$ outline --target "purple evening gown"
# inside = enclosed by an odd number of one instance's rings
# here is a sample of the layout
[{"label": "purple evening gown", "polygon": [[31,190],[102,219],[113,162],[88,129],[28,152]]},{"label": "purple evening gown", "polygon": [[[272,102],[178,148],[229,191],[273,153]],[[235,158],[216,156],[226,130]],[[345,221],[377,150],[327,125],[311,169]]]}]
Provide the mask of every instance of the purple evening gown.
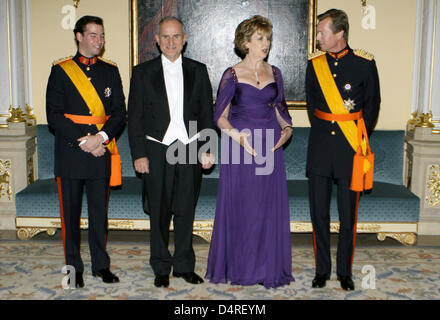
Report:
[{"label": "purple evening gown", "polygon": [[[271,150],[278,140],[281,132],[275,111],[276,107],[284,120],[291,124],[284,96],[283,82],[280,70],[273,66],[275,82],[269,84],[260,90],[252,85],[238,82],[233,68],[228,68],[223,75],[218,91],[214,116],[215,124],[229,103],[230,105],[228,120],[237,130],[249,129],[252,134],[249,139],[259,156],[245,163],[244,149],[226,135],[222,135],[222,153],[220,161],[220,174],[212,239],[208,259],[206,277],[212,283],[230,283],[234,285],[250,285],[261,283],[267,288],[285,285],[293,281],[292,266],[289,207],[283,149]],[[265,164],[261,157],[269,154],[273,155],[271,161],[269,155]],[[239,150],[240,158],[235,157],[234,149]],[[269,141],[266,154],[266,137]],[[267,174],[257,174],[257,169]]]}]

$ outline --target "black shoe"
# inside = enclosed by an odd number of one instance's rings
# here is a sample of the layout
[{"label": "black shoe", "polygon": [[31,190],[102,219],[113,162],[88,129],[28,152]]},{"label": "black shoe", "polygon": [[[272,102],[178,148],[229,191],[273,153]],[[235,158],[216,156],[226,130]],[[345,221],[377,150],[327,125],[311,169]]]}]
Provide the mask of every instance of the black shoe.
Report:
[{"label": "black shoe", "polygon": [[[84,286],[83,273],[81,272],[76,272],[75,275],[75,288],[83,288]],[[68,284],[69,286],[70,284],[70,279],[69,277]]]},{"label": "black shoe", "polygon": [[92,274],[94,277],[98,277],[102,278],[103,282],[106,283],[117,283],[119,282],[119,278],[110,271],[109,268],[105,268],[98,271],[93,271]]},{"label": "black shoe", "polygon": [[155,277],[154,284],[157,287],[163,287],[167,288],[169,285],[169,276],[167,275],[158,275]]},{"label": "black shoe", "polygon": [[322,288],[326,286],[326,281],[330,279],[330,275],[328,274],[316,274],[315,277],[312,282],[312,287],[315,288]]},{"label": "black shoe", "polygon": [[81,272],[76,272],[75,277],[75,287],[78,288],[83,288],[84,286],[83,273]]},{"label": "black shoe", "polygon": [[352,276],[338,276],[338,280],[340,281],[341,287],[344,290],[349,291],[353,291],[355,287],[354,288],[354,283],[351,277]]},{"label": "black shoe", "polygon": [[193,272],[182,273],[174,272],[173,270],[173,276],[180,278],[180,277],[184,279],[187,282],[193,284],[200,284],[204,282],[202,278],[195,273]]}]

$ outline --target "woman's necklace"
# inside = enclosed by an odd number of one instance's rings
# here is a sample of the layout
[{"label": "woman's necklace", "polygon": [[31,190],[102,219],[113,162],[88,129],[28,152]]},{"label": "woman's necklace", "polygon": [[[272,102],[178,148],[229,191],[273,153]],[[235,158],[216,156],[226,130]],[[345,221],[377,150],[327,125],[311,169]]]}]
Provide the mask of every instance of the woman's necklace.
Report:
[{"label": "woman's necklace", "polygon": [[250,68],[250,65],[252,64],[248,63],[247,63],[246,67],[253,71],[255,75],[256,83],[257,81],[257,86],[259,86],[261,82],[260,81],[258,74],[258,70],[257,72],[256,68]]}]

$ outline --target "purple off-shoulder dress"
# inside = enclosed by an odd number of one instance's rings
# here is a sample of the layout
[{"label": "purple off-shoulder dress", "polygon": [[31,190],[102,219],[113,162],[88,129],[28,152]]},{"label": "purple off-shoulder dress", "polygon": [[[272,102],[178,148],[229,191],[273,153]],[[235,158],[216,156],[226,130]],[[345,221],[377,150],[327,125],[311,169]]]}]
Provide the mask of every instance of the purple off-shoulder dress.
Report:
[{"label": "purple off-shoulder dress", "polygon": [[[281,72],[278,68],[272,67],[276,81],[267,85],[261,90],[249,84],[238,82],[233,68],[229,68],[224,72],[218,91],[214,116],[215,124],[228,105],[230,105],[228,119],[234,128],[239,130],[248,129],[251,135],[248,139],[258,154],[255,158],[249,157],[242,147],[227,136],[222,135],[222,154],[220,158],[220,173],[213,233],[208,259],[206,278],[213,283],[230,283],[236,285],[250,285],[261,283],[267,288],[285,285],[293,281],[292,270],[289,207],[283,149],[271,150],[280,137],[281,131],[276,115],[275,107],[286,122],[292,124],[285,101]],[[267,157],[265,162],[263,157]]]}]

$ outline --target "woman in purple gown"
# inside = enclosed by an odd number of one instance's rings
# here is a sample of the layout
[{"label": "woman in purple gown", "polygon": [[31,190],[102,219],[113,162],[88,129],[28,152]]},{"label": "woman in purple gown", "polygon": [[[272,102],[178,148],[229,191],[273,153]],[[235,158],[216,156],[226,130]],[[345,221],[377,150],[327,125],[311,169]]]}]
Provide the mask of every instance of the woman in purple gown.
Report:
[{"label": "woman in purple gown", "polygon": [[282,76],[280,70],[264,61],[269,53],[272,34],[272,25],[268,19],[260,16],[255,16],[240,23],[235,33],[235,45],[238,52],[244,57],[242,61],[224,72],[218,91],[214,116],[214,121],[222,132],[222,153],[220,161],[220,173],[214,226],[208,261],[206,277],[210,282],[243,285],[262,284],[267,288],[285,285],[293,281],[292,272],[289,207],[283,150],[282,145],[292,136],[292,124],[285,101]]}]

